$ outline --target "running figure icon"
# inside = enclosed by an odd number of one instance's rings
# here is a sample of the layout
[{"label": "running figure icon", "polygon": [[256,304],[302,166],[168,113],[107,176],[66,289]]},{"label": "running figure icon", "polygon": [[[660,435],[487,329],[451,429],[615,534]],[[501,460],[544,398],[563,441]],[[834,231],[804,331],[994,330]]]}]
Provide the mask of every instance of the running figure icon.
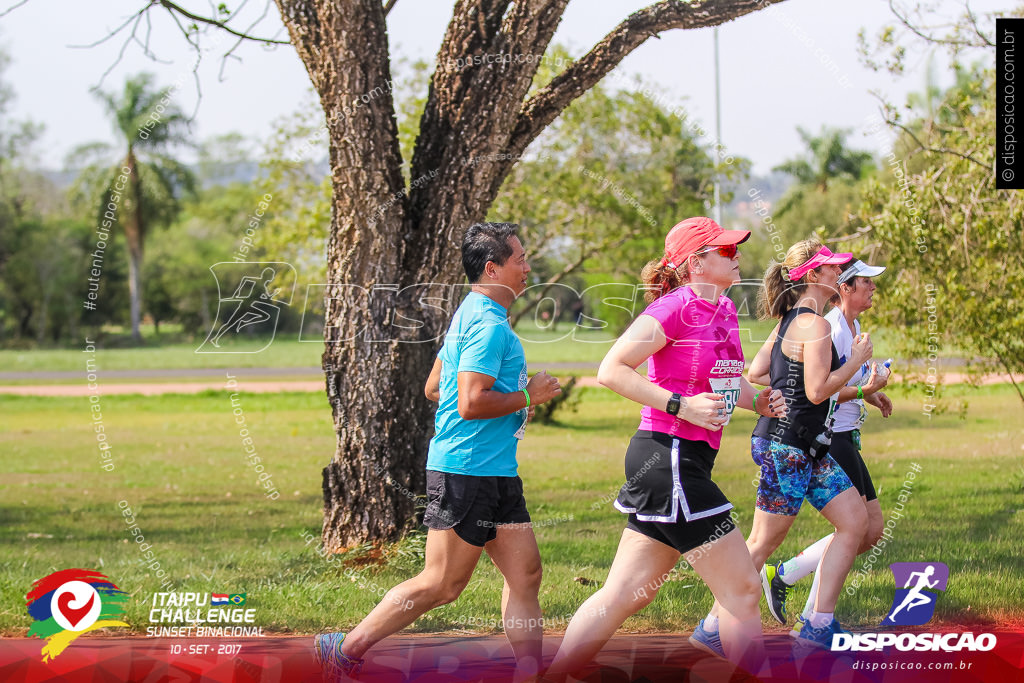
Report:
[{"label": "running figure icon", "polygon": [[946,590],[949,577],[949,569],[944,563],[935,561],[925,562],[891,563],[890,568],[894,576],[896,588],[889,614],[882,620],[881,625],[897,625],[904,626],[921,625],[929,621],[933,617],[939,593]]},{"label": "running figure icon", "polygon": [[[240,333],[243,328],[271,320],[273,312],[279,309],[274,300],[281,288],[270,291],[269,287],[276,274],[275,268],[266,267],[259,278],[244,277],[230,298],[223,301],[237,301],[238,304],[227,320],[209,340],[216,347],[220,347],[219,340],[227,332]],[[262,285],[263,292],[259,291],[258,283]]]}]

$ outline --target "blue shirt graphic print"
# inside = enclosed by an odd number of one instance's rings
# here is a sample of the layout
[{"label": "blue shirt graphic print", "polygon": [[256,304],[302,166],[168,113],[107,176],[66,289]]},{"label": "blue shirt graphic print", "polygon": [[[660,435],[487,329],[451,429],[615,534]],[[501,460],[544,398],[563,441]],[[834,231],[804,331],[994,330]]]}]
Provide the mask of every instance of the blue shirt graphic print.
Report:
[{"label": "blue shirt graphic print", "polygon": [[526,387],[527,371],[523,347],[508,322],[506,309],[485,295],[471,291],[456,311],[439,355],[442,362],[439,403],[435,418],[435,434],[430,443],[427,464],[429,470],[478,476],[499,476],[512,477],[517,475],[516,449],[526,421],[526,408],[508,415],[491,419],[464,420],[458,412],[457,372],[477,372],[496,378],[492,390],[504,393],[512,393]]}]

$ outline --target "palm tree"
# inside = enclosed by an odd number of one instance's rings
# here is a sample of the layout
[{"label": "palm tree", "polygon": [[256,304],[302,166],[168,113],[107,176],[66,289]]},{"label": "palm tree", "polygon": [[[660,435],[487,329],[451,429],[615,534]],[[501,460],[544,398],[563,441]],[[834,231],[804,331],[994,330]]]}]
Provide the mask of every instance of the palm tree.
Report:
[{"label": "palm tree", "polygon": [[101,224],[111,205],[115,206],[116,222],[123,228],[129,255],[130,315],[133,341],[141,341],[139,326],[142,310],[142,269],[144,241],[148,230],[153,226],[169,224],[179,212],[182,194],[194,194],[195,186],[194,176],[188,168],[167,154],[170,149],[187,144],[187,119],[173,100],[175,88],[155,89],[152,74],[143,73],[128,79],[122,92],[118,94],[96,91],[111,118],[123,152],[117,165],[109,165],[116,149],[106,143],[94,143],[81,147],[72,153],[71,163],[88,161],[75,184],[74,195],[92,205],[99,199],[98,216]]},{"label": "palm tree", "polygon": [[[813,221],[818,222],[821,207],[832,204],[835,193],[829,194],[829,188],[838,188],[841,195],[847,195],[850,185],[866,176],[875,166],[870,152],[849,149],[846,145],[846,138],[850,130],[822,127],[820,135],[813,135],[799,126],[797,130],[806,147],[806,151],[802,156],[788,160],[772,169],[792,175],[798,181],[785,192],[774,212],[776,218],[788,215],[793,211],[811,205],[817,206],[819,211],[811,211]],[[847,204],[848,197],[839,197],[836,210]],[[837,217],[841,214],[830,210],[825,213],[833,213]],[[814,226],[804,225],[799,229],[803,230]],[[850,213],[844,209],[843,215]]]},{"label": "palm tree", "polygon": [[827,192],[830,181],[840,178],[856,180],[872,167],[872,158],[869,152],[848,149],[846,145],[846,137],[850,131],[842,129],[823,127],[820,135],[816,136],[798,126],[797,131],[807,148],[807,153],[802,157],[789,160],[773,169],[787,173],[795,177],[800,185],[811,186],[823,193]]}]

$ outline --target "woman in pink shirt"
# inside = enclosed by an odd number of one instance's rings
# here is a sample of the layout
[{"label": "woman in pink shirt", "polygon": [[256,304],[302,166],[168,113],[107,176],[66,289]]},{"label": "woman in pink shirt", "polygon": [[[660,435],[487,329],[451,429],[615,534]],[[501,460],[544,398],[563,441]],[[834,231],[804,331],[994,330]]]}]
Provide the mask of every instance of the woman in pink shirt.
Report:
[{"label": "woman in pink shirt", "polygon": [[[755,673],[763,661],[759,607],[760,581],[743,539],[731,518],[732,505],[710,477],[723,429],[736,406],[774,417],[786,414],[781,392],[766,390],[759,393],[741,376],[744,366],[735,306],[722,292],[740,280],[737,245],[749,238],[749,231],[726,231],[709,218],[697,217],[678,223],[666,237],[664,258],[647,264],[642,273],[649,304],[607,354],[598,372],[598,382],[643,406],[640,425],[625,454],[625,482],[614,505],[629,517],[605,585],[580,606],[545,677],[553,680],[584,667],[625,620],[650,603],[681,556],[695,569],[724,608],[719,620],[721,643],[694,645],[723,655]],[[649,368],[646,379],[635,371],[646,360]]]}]

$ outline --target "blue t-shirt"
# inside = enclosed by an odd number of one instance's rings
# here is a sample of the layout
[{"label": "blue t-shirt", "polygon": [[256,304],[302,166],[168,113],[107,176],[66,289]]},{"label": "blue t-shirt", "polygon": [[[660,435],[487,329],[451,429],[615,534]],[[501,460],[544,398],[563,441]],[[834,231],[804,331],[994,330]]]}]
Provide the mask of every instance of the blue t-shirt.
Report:
[{"label": "blue t-shirt", "polygon": [[435,434],[429,445],[427,469],[442,472],[480,476],[517,476],[516,449],[526,421],[526,408],[499,418],[464,420],[458,412],[457,374],[466,371],[481,373],[496,378],[492,390],[504,393],[511,393],[525,388],[527,381],[525,355],[521,344],[508,322],[506,309],[487,296],[471,291],[455,313],[439,355],[442,365],[439,393],[440,397],[435,419]]}]

